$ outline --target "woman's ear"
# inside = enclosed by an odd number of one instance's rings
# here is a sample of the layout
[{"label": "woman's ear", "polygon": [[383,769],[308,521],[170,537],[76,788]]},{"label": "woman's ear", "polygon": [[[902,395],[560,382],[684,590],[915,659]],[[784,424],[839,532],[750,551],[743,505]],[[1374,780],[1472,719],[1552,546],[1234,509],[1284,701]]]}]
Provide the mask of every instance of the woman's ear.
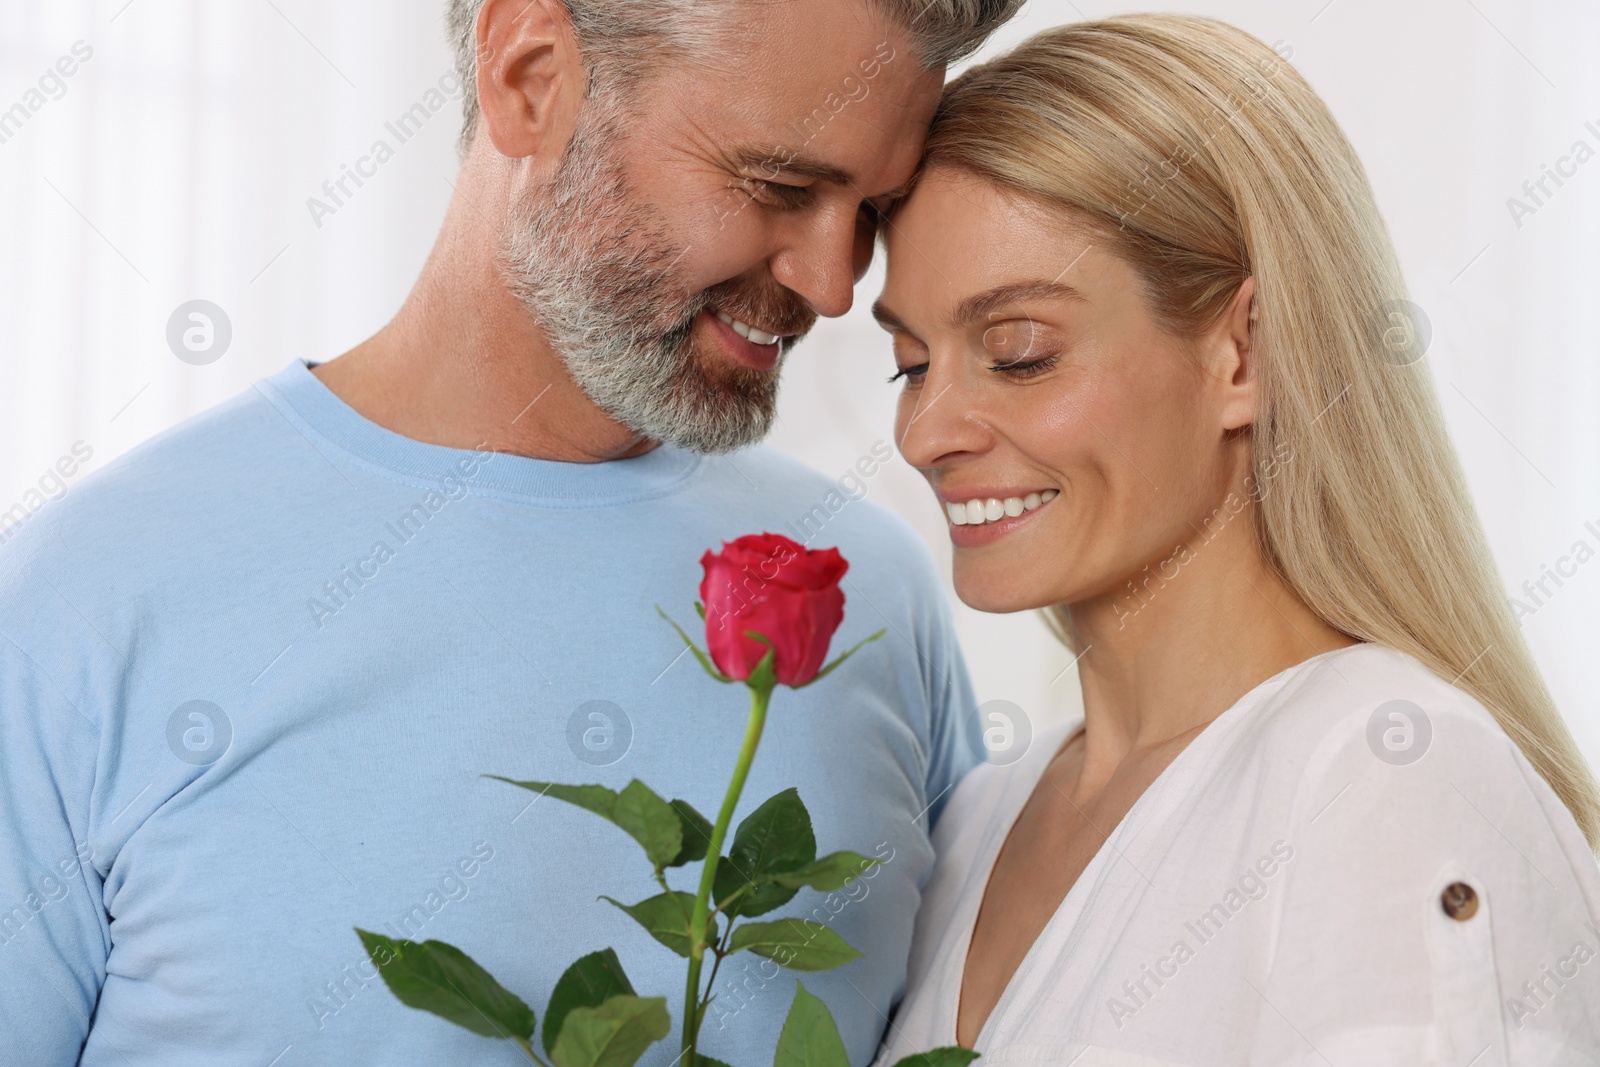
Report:
[{"label": "woman's ear", "polygon": [[1250,426],[1256,419],[1259,395],[1258,350],[1254,342],[1258,314],[1255,299],[1255,282],[1252,274],[1242,282],[1229,307],[1213,330],[1214,353],[1213,372],[1219,389],[1221,430],[1231,432]]},{"label": "woman's ear", "polygon": [[512,159],[533,158],[552,168],[565,151],[588,89],[588,73],[579,53],[568,14],[560,0],[485,0],[476,23],[477,83],[481,129],[501,155]]}]

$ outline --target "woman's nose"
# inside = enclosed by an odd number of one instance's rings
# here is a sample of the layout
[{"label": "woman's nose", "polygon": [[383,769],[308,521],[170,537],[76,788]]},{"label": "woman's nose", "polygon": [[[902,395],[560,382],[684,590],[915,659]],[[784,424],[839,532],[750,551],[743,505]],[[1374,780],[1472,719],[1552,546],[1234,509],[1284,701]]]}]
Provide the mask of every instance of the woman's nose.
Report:
[{"label": "woman's nose", "polygon": [[992,446],[993,437],[974,392],[960,375],[939,373],[931,367],[920,387],[903,395],[897,419],[896,434],[901,455],[912,465],[923,470],[946,466],[962,454],[980,454]]}]

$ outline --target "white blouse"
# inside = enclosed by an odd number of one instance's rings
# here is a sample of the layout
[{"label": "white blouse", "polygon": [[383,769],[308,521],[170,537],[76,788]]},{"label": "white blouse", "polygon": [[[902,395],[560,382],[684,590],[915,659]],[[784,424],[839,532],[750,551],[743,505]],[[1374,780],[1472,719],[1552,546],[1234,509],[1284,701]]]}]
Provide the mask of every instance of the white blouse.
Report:
[{"label": "white blouse", "polygon": [[[1600,1066],[1600,868],[1567,809],[1482,706],[1405,655],[1377,645],[1359,645],[1314,657],[1262,683],[1207,726],[1149,787],[1094,856],[1025,957],[975,1041],[980,1065],[1355,1067]],[[1038,735],[1026,756],[1010,766],[981,765],[961,782],[934,832],[939,858],[917,920],[909,983],[877,1064],[954,1042],[960,984],[973,926],[999,848],[1051,758],[1079,722]]]}]

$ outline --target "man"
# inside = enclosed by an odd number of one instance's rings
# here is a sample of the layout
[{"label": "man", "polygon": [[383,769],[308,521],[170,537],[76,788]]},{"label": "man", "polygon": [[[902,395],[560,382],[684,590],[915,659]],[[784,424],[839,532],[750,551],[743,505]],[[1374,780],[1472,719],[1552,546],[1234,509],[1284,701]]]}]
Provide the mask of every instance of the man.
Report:
[{"label": "man", "polygon": [[[105,468],[0,550],[0,1062],[26,1064],[522,1063],[521,1051],[400,1005],[377,976],[352,928],[458,945],[539,1011],[570,961],[611,944],[643,995],[665,995],[680,1020],[683,964],[597,896],[633,901],[657,892],[632,843],[586,814],[479,776],[623,785],[634,777],[714,813],[737,753],[744,699],[697,671],[653,605],[691,622],[701,552],[748,531],[786,530],[851,560],[839,650],[880,627],[890,632],[815,689],[779,692],[739,816],[782,787],[798,786],[824,847],[879,855],[885,865],[843,894],[804,893],[778,914],[821,916],[865,958],[806,980],[836,1016],[854,1063],[870,1059],[903,980],[912,921],[932,857],[925,832],[974,752],[970,688],[928,557],[903,526],[858,497],[890,447],[865,455],[842,487],[754,444],[770,426],[781,364],[818,315],[842,315],[871,254],[874,214],[912,174],[946,68],[1014,10],[1016,0],[707,0],[454,0],[448,14],[469,103],[460,181],[434,252],[397,318],[368,342],[325,364],[299,361]],[[747,952],[724,965],[701,1047],[733,1064],[769,1062],[795,980]],[[673,1062],[668,1041],[643,1062]]]}]

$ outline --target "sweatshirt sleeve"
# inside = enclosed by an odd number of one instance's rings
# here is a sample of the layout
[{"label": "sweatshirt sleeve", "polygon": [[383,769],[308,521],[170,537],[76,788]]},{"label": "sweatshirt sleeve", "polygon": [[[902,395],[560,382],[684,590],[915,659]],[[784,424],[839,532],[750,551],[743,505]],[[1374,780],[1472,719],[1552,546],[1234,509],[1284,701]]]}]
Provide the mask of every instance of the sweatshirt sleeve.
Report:
[{"label": "sweatshirt sleeve", "polygon": [[76,708],[23,650],[0,634],[0,914],[0,1063],[51,1066],[77,1063],[106,973],[109,928],[103,905],[101,876],[95,865],[88,826],[98,744],[98,727]]}]

